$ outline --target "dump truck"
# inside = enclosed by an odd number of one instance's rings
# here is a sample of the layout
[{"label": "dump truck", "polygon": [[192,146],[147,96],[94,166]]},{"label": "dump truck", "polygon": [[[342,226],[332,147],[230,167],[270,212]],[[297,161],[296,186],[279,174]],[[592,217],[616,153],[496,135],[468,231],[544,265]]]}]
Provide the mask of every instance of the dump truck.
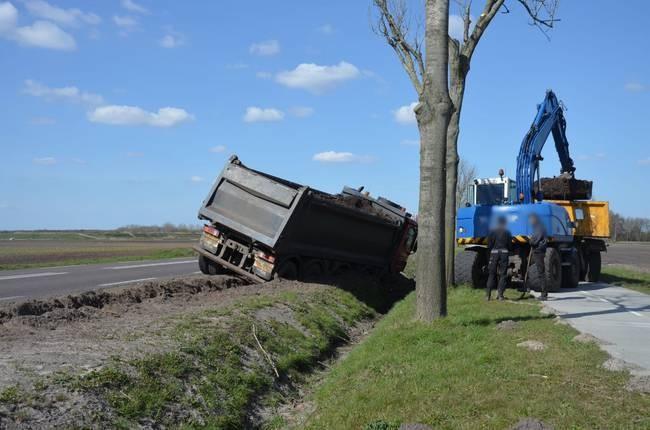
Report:
[{"label": "dump truck", "polygon": [[417,234],[417,223],[403,207],[382,197],[374,198],[360,188],[344,187],[340,194],[333,195],[249,168],[242,163],[237,156],[232,156],[213,184],[198,213],[199,219],[206,221],[199,243],[195,248],[199,255],[199,269],[206,274],[216,274],[229,271],[259,283],[278,277],[289,279],[308,279],[353,269],[373,273],[398,273],[404,269],[408,256],[415,250]]},{"label": "dump truck", "polygon": [[[575,166],[570,156],[563,107],[553,92],[549,89],[542,103],[538,105],[537,114],[522,142],[517,160],[517,179],[508,178],[503,170],[499,170],[499,177],[475,179],[467,191],[467,206],[459,209],[456,221],[456,236],[458,245],[464,248],[457,256],[455,262],[456,283],[471,283],[476,289],[485,287],[488,275],[489,251],[486,246],[489,231],[497,218],[504,217],[513,236],[512,252],[509,256],[508,278],[511,283],[518,283],[534,290],[539,290],[543,281],[549,291],[576,287],[580,281],[598,281],[601,269],[601,253],[607,250],[606,241],[609,237],[609,202],[592,200],[592,182],[575,178]],[[530,215],[535,215],[544,225],[549,241],[545,257],[544,279],[534,265],[529,266],[531,249],[529,239],[533,232],[529,222]],[[551,132],[561,164],[560,176],[551,178],[540,178],[541,151]]]}]

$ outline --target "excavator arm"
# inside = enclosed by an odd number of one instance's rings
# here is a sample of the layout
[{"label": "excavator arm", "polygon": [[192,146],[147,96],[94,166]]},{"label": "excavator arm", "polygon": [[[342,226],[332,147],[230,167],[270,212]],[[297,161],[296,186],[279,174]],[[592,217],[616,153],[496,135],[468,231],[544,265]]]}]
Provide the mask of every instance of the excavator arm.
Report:
[{"label": "excavator arm", "polygon": [[573,179],[575,170],[574,163],[569,154],[569,145],[566,135],[566,121],[563,114],[563,109],[553,91],[547,90],[545,99],[538,107],[538,112],[529,130],[523,139],[517,161],[517,195],[524,198],[522,203],[532,203],[534,199],[536,175],[539,181],[539,163],[542,159],[541,152],[548,136],[552,132],[555,145],[561,164],[561,176]]}]

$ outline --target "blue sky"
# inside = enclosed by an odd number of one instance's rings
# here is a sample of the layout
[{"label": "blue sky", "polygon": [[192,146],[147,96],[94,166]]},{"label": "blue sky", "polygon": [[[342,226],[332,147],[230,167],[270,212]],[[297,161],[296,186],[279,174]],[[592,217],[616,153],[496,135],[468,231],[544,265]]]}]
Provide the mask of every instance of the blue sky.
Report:
[{"label": "blue sky", "polygon": [[[369,0],[316,2],[292,1],[185,2],[141,0],[122,1],[0,0],[0,229],[63,228],[111,228],[126,224],[195,223],[198,207],[229,155],[236,153],[247,165],[330,192],[338,192],[343,185],[360,186],[417,210],[418,180],[418,133],[405,108],[416,96],[392,51],[369,27]],[[650,38],[645,31],[650,2],[629,0],[624,10],[613,13],[608,1],[579,2],[564,0],[550,41],[530,25],[516,1],[507,1],[511,13],[498,15],[476,51],[469,77],[461,126],[460,156],[477,166],[480,176],[493,176],[501,166],[512,177],[519,145],[547,88],[552,88],[567,107],[568,135],[579,178],[595,180],[594,197],[609,200],[613,210],[631,216],[650,216],[650,199],[644,198],[650,172],[650,55]],[[557,174],[560,166],[551,141],[544,150],[543,175]],[[423,2],[413,0],[411,9],[417,14]]]}]

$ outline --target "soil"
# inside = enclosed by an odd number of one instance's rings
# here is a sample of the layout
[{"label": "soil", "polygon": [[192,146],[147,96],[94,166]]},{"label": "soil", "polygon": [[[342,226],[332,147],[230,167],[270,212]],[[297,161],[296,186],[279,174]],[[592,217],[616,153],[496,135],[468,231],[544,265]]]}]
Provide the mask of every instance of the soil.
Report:
[{"label": "soil", "polygon": [[[381,284],[375,279],[350,275],[339,279],[322,280],[320,284],[308,284],[295,281],[275,281],[264,284],[248,284],[242,279],[226,275],[214,276],[197,275],[165,280],[144,282],[132,285],[43,300],[35,300],[15,305],[0,305],[0,397],[13,387],[19,387],[27,398],[20,401],[20,406],[0,403],[0,428],[57,428],[74,423],[92,426],[92,414],[100,414],[110,419],[114,413],[106,406],[106,402],[91,392],[71,391],[53,381],[62,375],[81,375],[100,369],[112,359],[129,360],[177,348],[172,338],[163,334],[176,327],[181,318],[196,312],[227,307],[243,298],[290,291],[323,289],[323,283],[344,288],[379,312],[385,311],[396,301],[412,290],[413,282],[402,277]],[[260,320],[275,319],[299,327],[291,313],[279,306],[272,310],[262,309],[256,317]],[[353,330],[351,337],[352,344],[370,330],[372,322],[366,322]],[[46,380],[46,387],[36,388]],[[382,285],[391,285],[382,292]],[[339,353],[345,353],[345,347]]]},{"label": "soil", "polygon": [[[590,199],[592,194],[592,181],[561,177],[555,177],[553,178],[541,178],[541,186],[543,191],[544,199],[551,200],[579,200]],[[537,184],[535,184],[535,188],[537,188]]]}]

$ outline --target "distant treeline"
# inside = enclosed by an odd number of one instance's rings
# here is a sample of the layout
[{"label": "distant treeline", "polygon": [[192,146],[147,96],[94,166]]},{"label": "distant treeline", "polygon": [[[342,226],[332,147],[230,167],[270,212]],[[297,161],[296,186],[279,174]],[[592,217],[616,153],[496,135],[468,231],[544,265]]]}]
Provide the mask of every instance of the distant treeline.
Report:
[{"label": "distant treeline", "polygon": [[117,231],[137,233],[160,233],[183,232],[197,232],[201,230],[202,226],[198,224],[180,224],[166,223],[162,225],[142,225],[132,224],[123,226],[116,229]]},{"label": "distant treeline", "polygon": [[650,241],[650,218],[626,217],[611,211],[610,212],[610,232],[612,240],[617,241]]}]

